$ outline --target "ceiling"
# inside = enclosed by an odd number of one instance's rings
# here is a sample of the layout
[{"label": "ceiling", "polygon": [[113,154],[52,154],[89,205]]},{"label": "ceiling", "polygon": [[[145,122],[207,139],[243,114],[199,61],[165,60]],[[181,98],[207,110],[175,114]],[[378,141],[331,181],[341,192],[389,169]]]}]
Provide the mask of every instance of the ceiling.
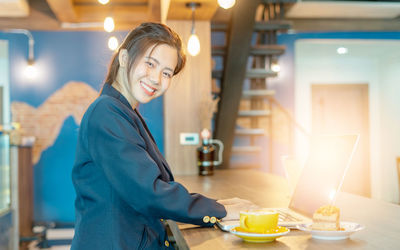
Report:
[{"label": "ceiling", "polygon": [[[149,21],[159,22],[163,19],[172,20],[190,20],[192,11],[184,5],[191,0],[112,0],[106,5],[101,5],[95,0],[0,0],[0,29],[11,28],[20,28],[34,30],[102,30],[104,17],[111,15],[114,17],[116,29],[121,30],[130,29],[142,22]],[[310,1],[304,0],[286,4],[286,10],[285,19],[292,21],[293,30],[302,31],[373,30],[400,30],[400,2],[395,0],[381,1],[334,1],[314,0]],[[201,3],[201,7],[196,9],[196,20],[210,20],[214,22],[227,22],[230,17],[232,10],[225,10],[219,7],[216,0],[195,0]],[[283,0],[283,2],[292,2]]]},{"label": "ceiling", "polygon": [[[0,0],[0,28],[21,28],[35,30],[58,30],[63,29],[102,30],[104,18],[111,15],[114,18],[116,30],[126,30],[146,21],[160,22],[163,15],[169,20],[190,20],[192,11],[186,5],[187,0],[112,0],[106,5],[102,5],[95,0]],[[210,20],[215,13],[218,7],[217,0],[195,0],[202,5],[195,10],[196,20]]]}]

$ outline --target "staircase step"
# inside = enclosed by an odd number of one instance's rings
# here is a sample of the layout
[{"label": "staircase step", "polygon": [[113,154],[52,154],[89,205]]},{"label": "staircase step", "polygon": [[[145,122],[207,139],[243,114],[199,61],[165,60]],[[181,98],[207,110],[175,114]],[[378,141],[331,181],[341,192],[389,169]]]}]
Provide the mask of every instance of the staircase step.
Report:
[{"label": "staircase step", "polygon": [[222,78],[223,73],[222,70],[213,70],[212,73],[212,78],[216,78],[218,79]]},{"label": "staircase step", "polygon": [[[273,55],[277,56],[283,54],[285,51],[286,47],[282,45],[268,44],[264,44],[260,45],[256,45],[250,48],[250,54],[254,56],[258,56],[263,55],[267,56],[268,55]],[[226,53],[226,46],[213,46],[212,49],[212,55],[215,56],[224,56]]]},{"label": "staircase step", "polygon": [[261,151],[261,147],[255,146],[235,146],[233,147],[232,148],[232,153],[257,153]]},{"label": "staircase step", "polygon": [[250,52],[251,55],[280,55],[284,53],[286,49],[287,48],[283,45],[269,44],[261,44],[251,47]]},{"label": "staircase step", "polygon": [[226,46],[213,46],[212,49],[212,55],[215,56],[224,56],[226,52]]},{"label": "staircase step", "polygon": [[236,129],[235,132],[236,135],[257,135],[261,136],[265,134],[265,130],[263,129],[256,128],[253,128],[249,129]]},{"label": "staircase step", "polygon": [[242,110],[238,112],[238,116],[245,117],[257,117],[264,116],[268,116],[272,113],[268,110]]},{"label": "staircase step", "polygon": [[271,21],[257,22],[255,23],[254,28],[255,31],[267,31],[284,30],[288,30],[291,28],[292,24],[290,21],[284,20],[269,20]]},{"label": "staircase step", "polygon": [[262,89],[258,89],[260,90],[247,90],[243,91],[242,96],[242,98],[261,97],[267,97],[276,95],[274,90]]},{"label": "staircase step", "polygon": [[246,78],[259,78],[276,77],[278,75],[277,73],[270,70],[262,69],[258,68],[256,69],[251,69],[247,70],[246,74]]},{"label": "staircase step", "polygon": [[226,23],[211,23],[211,31],[219,32],[223,31],[221,32],[226,32],[228,27],[228,24]]},{"label": "staircase step", "polygon": [[[246,71],[246,78],[252,78],[252,79],[256,78],[260,78],[275,77],[278,75],[277,73],[269,70],[261,69],[251,69]],[[212,73],[212,78],[222,78],[223,75],[223,71],[221,70],[213,70]]]}]

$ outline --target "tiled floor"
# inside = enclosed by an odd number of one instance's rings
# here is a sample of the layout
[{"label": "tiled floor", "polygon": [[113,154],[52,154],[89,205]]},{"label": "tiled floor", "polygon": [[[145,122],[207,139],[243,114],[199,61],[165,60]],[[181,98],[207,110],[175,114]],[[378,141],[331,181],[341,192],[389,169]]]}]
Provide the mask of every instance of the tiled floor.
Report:
[{"label": "tiled floor", "polygon": [[51,229],[47,230],[47,236],[48,242],[50,246],[49,248],[38,248],[37,245],[38,242],[32,242],[29,246],[29,250],[41,250],[45,249],[58,250],[70,250],[70,245],[69,245],[72,239],[74,234],[74,230],[72,229]]}]

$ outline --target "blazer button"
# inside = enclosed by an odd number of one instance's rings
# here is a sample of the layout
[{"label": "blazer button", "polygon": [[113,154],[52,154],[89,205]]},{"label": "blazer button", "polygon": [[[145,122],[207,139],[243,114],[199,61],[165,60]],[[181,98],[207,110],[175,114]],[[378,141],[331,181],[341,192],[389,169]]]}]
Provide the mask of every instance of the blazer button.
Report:
[{"label": "blazer button", "polygon": [[164,243],[166,247],[169,247],[170,244],[166,239]]},{"label": "blazer button", "polygon": [[208,216],[204,216],[203,218],[203,222],[206,223],[210,222],[210,217]]},{"label": "blazer button", "polygon": [[210,218],[210,222],[212,223],[216,223],[217,220],[216,217],[215,218],[214,216]]},{"label": "blazer button", "polygon": [[162,222],[165,220],[161,219],[159,220]]}]

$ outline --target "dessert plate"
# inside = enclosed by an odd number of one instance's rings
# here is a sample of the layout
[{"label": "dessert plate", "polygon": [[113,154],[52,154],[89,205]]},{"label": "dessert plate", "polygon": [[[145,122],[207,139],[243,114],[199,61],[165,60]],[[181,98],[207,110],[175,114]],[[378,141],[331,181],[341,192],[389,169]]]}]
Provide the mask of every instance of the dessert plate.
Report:
[{"label": "dessert plate", "polygon": [[335,231],[331,231],[313,230],[311,227],[312,223],[303,224],[297,225],[298,229],[303,231],[310,232],[312,236],[312,238],[324,240],[342,240],[347,238],[353,233],[361,230],[365,228],[365,227],[357,223],[351,222],[340,222],[340,226],[341,230]]},{"label": "dessert plate", "polygon": [[271,242],[275,240],[276,238],[280,237],[289,233],[291,231],[287,228],[278,226],[278,228],[274,231],[276,232],[265,234],[253,233],[247,232],[239,226],[238,225],[234,225],[230,227],[229,232],[242,239],[247,242],[253,242],[258,243]]}]

